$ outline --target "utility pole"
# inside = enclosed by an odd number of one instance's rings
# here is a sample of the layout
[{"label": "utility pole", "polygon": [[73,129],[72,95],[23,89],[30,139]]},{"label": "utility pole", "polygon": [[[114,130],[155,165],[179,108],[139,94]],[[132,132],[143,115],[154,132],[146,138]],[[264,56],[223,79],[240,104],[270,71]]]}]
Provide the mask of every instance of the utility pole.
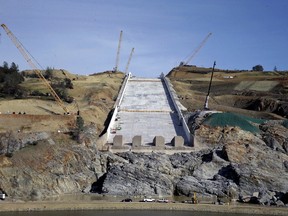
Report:
[{"label": "utility pole", "polygon": [[208,107],[208,103],[210,91],[212,83],[213,76],[215,67],[216,65],[216,61],[214,61],[213,68],[212,67],[212,72],[209,85],[208,91],[205,102],[204,106],[204,110],[208,110],[209,108]]}]

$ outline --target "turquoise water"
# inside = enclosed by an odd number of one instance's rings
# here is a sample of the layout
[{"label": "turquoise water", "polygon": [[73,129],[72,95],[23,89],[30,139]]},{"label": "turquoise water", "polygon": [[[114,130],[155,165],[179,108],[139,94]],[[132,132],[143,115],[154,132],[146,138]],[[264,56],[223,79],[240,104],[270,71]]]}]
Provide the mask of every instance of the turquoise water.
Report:
[{"label": "turquoise water", "polygon": [[[1,212],[0,215],[3,216],[97,216],[95,215],[104,216],[247,216],[247,214],[239,214],[219,213],[196,212],[188,211],[165,211],[161,210],[157,211],[153,210],[149,211],[150,210],[82,210],[84,211],[78,210],[80,211],[58,211],[24,212]],[[257,215],[260,216],[262,215]]]}]

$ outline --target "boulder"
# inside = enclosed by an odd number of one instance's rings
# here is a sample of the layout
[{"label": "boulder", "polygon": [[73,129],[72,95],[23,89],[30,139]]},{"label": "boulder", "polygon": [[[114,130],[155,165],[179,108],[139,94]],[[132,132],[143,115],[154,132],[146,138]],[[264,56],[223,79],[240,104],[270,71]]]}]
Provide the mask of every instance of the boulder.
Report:
[{"label": "boulder", "polygon": [[265,137],[264,135],[264,140],[267,146],[274,150],[283,151],[284,151],[283,147],[280,144],[272,135],[266,135]]},{"label": "boulder", "polygon": [[288,172],[288,161],[284,161],[283,164],[284,167],[286,172]]},{"label": "boulder", "polygon": [[260,195],[258,199],[259,204],[264,205],[270,206],[272,197],[272,194],[267,192],[262,192],[264,193],[260,193]]},{"label": "boulder", "polygon": [[210,180],[200,180],[192,176],[182,177],[176,184],[175,191],[176,196],[177,195],[184,195],[189,197],[193,196],[194,192],[198,194],[209,195],[214,195],[222,197],[228,197],[227,190],[228,192],[228,184],[226,184],[222,182]]},{"label": "boulder", "polygon": [[142,196],[155,196],[153,195],[169,196],[173,195],[173,186],[172,182],[170,178],[164,174],[147,169],[139,167],[138,166],[129,164],[129,165],[116,166],[112,166],[109,171],[103,183],[102,192],[103,193],[111,195],[124,196],[133,196],[137,195]]},{"label": "boulder", "polygon": [[282,146],[285,152],[288,153],[288,140],[286,139],[283,143],[283,145]]},{"label": "boulder", "polygon": [[281,200],[277,200],[276,202],[276,206],[279,207],[284,207],[285,205]]}]

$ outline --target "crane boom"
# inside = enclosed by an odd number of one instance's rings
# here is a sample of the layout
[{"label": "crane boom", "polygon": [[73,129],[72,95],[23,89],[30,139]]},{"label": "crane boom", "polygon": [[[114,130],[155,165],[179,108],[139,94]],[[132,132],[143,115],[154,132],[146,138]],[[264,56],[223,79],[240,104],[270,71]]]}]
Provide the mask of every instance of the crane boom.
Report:
[{"label": "crane boom", "polygon": [[114,70],[114,72],[117,72],[118,70],[119,61],[120,55],[121,44],[123,31],[121,29],[120,34],[118,45],[117,54],[116,58],[116,62]]},{"label": "crane boom", "polygon": [[132,57],[132,56],[134,52],[134,48],[132,48],[131,52],[129,56],[129,57],[125,70],[125,75],[128,71],[128,70]]},{"label": "crane boom", "polygon": [[209,33],[205,38],[195,50],[193,53],[184,64],[184,65],[188,65],[188,64],[200,50],[205,44],[209,38],[212,34],[213,33]]},{"label": "crane boom", "polygon": [[69,112],[64,103],[49,83],[45,78],[41,72],[33,61],[33,58],[17,38],[8,28],[5,24],[1,24],[1,27],[4,29],[8,36],[16,47],[20,52],[30,66],[36,73],[37,75],[42,81],[49,90],[51,94],[55,100],[58,105],[67,113],[69,113]]}]

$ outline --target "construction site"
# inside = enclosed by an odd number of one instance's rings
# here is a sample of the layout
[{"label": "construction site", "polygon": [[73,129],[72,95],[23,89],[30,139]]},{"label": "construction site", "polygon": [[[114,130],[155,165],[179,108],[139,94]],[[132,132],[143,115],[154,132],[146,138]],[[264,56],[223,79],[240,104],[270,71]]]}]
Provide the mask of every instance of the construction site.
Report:
[{"label": "construction site", "polygon": [[[57,80],[68,80],[74,86],[68,90],[68,95],[72,98],[68,103],[63,100],[53,88],[51,79],[45,78],[45,72],[37,62],[24,47],[14,34],[10,31],[6,25],[2,23],[2,27],[32,69],[21,73],[25,76],[25,80],[21,85],[25,88],[29,89],[30,93],[26,98],[14,99],[2,99],[0,105],[1,132],[13,131],[24,132],[34,132],[47,131],[68,134],[77,127],[77,118],[83,118],[85,125],[95,125],[95,132],[99,137],[97,145],[98,150],[117,152],[122,151],[167,151],[171,150],[184,151],[189,151],[193,150],[195,138],[188,125],[188,119],[184,118],[183,114],[210,110],[216,110],[220,112],[234,112],[259,118],[278,119],[283,118],[284,114],[274,112],[265,112],[265,104],[256,111],[244,107],[253,102],[253,96],[238,93],[250,90],[254,92],[270,92],[274,90],[282,93],[287,91],[287,76],[283,73],[263,73],[236,71],[227,71],[214,68],[205,69],[189,65],[191,61],[206,43],[212,33],[209,33],[188,58],[180,62],[179,66],[172,69],[166,76],[162,74],[157,78],[147,78],[135,77],[129,72],[129,66],[134,53],[134,47],[132,49],[124,71],[119,70],[120,54],[123,34],[121,30],[118,45],[115,66],[112,70],[87,76],[79,75],[74,75],[63,69],[53,70],[51,77]],[[38,91],[47,96],[32,96],[32,91]],[[213,77],[212,92],[209,96]],[[210,95],[209,107],[207,103]],[[36,77],[30,75],[36,73]],[[283,99],[283,104],[287,103]]]},{"label": "construction site", "polygon": [[175,100],[177,100],[172,93],[171,84],[170,86],[164,76],[158,79],[131,78],[131,74],[129,73],[123,86],[123,91],[118,95],[119,99],[108,129],[108,142],[113,144],[110,149],[117,150],[132,150],[146,149],[161,150],[175,148],[184,150],[184,143],[188,147],[192,147],[189,129]]},{"label": "construction site", "polygon": [[[106,133],[101,134],[100,144],[97,146],[102,150],[124,150],[138,149],[161,150],[175,148],[179,150],[183,150],[193,145],[188,127],[183,117],[181,108],[185,108],[181,106],[170,82],[163,74],[158,78],[134,78],[128,70],[134,51],[134,47],[132,49],[124,72],[119,72],[118,68],[120,56],[122,37],[123,32],[121,30],[117,49],[116,64],[112,71],[93,75],[89,77],[74,75],[62,69],[54,71],[52,75],[58,79],[72,80],[73,87],[69,92],[73,99],[69,104],[65,103],[52,86],[51,81],[44,77],[48,75],[44,73],[37,61],[21,43],[4,23],[2,26],[13,43],[20,52],[31,68],[33,70],[23,73],[27,76],[32,73],[36,74],[42,85],[34,78],[26,78],[25,83],[25,87],[39,86],[37,91],[48,91],[47,95],[55,101],[52,101],[41,101],[34,97],[30,97],[22,101],[20,106],[15,105],[20,103],[19,99],[18,101],[11,100],[0,105],[1,113],[10,115],[1,115],[1,121],[9,125],[11,130],[16,130],[20,132],[37,131],[51,131],[61,133],[67,133],[77,126],[77,117],[84,118],[86,124],[88,123],[86,119],[90,120],[89,124],[97,124],[98,134],[105,128],[100,124],[99,119],[105,122],[104,118],[113,107],[112,119],[106,119]],[[105,90],[100,91],[99,85],[105,88],[105,82],[109,82],[109,78],[117,84],[115,85],[113,95],[105,95]],[[85,83],[86,90],[90,84],[91,90],[85,92],[82,96],[77,88],[80,84]],[[99,113],[101,107],[106,106],[103,114]],[[203,43],[207,40],[211,33],[205,39]],[[111,87],[111,83],[109,83],[107,89]],[[36,106],[29,107],[32,103]],[[55,102],[58,107],[54,108]],[[109,77],[104,81],[105,76]],[[4,132],[8,128],[3,128]],[[94,116],[97,120],[93,121]],[[199,47],[195,54],[199,51]],[[61,115],[56,117],[53,115]]]},{"label": "construction site", "polygon": [[43,69],[6,25],[1,25],[32,70],[19,71],[16,64],[4,62],[0,70],[0,198],[11,204],[34,200],[51,200],[71,206],[71,200],[65,195],[71,195],[73,202],[78,203],[88,197],[88,202],[111,201],[144,197],[166,198],[176,202],[189,199],[195,204],[199,202],[215,204],[237,202],[281,206],[288,205],[288,188],[286,183],[288,178],[288,120],[288,73],[284,71],[225,70],[217,68],[216,61],[208,68],[191,65],[191,61],[200,51],[212,34],[208,34],[191,55],[165,74],[162,73],[155,77],[135,77],[128,69],[133,62],[134,48],[132,48],[124,71],[119,66],[123,33],[121,30],[117,48],[115,65],[109,70],[92,74],[88,76],[73,74],[64,69]]}]

